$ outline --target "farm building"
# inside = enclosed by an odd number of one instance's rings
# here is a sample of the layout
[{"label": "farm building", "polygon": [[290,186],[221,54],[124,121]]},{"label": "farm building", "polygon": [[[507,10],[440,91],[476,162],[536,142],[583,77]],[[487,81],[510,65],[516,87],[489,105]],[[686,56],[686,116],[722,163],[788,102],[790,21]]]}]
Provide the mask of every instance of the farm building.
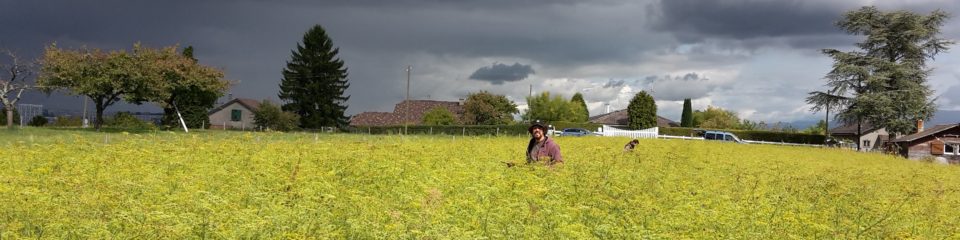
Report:
[{"label": "farm building", "polygon": [[229,128],[240,129],[253,129],[255,125],[253,112],[259,108],[260,102],[256,100],[243,98],[235,98],[211,110],[208,114],[211,124],[210,129],[225,129]]},{"label": "farm building", "polygon": [[945,125],[939,125],[923,130],[922,125],[919,127],[920,131],[916,133],[900,137],[891,142],[895,144],[899,147],[899,155],[909,159],[938,158],[943,158],[940,160],[955,164],[960,163],[960,152],[957,151],[960,149],[960,124],[947,124]]},{"label": "farm building", "polygon": [[881,128],[875,127],[868,123],[861,124],[860,128],[862,133],[858,139],[857,136],[857,130],[858,126],[855,124],[846,125],[830,129],[829,133],[831,137],[852,141],[861,146],[861,151],[869,151],[880,150],[885,143],[889,141],[889,135],[885,128]]},{"label": "farm building", "polygon": [[463,100],[457,101],[414,100],[405,100],[395,105],[394,112],[363,112],[353,116],[350,121],[350,126],[392,126],[401,125],[405,123],[413,124],[417,125],[422,123],[423,117],[425,113],[437,107],[442,107],[453,113],[458,122],[462,121],[464,112],[463,104]]},{"label": "farm building", "polygon": [[[627,110],[623,109],[624,110],[620,110],[608,113],[594,116],[589,118],[589,123],[594,123],[608,125],[616,127],[624,127],[629,125],[629,118]],[[678,127],[681,125],[678,123],[663,117],[657,115],[657,127]]]}]

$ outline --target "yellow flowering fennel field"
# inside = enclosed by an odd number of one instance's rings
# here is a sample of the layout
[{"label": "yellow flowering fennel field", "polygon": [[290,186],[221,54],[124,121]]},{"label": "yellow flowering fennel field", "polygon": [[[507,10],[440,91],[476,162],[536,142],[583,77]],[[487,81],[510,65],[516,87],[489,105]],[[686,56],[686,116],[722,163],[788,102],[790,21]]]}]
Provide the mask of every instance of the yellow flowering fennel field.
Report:
[{"label": "yellow flowering fennel field", "polygon": [[629,139],[596,137],[556,138],[567,164],[553,169],[542,166],[505,167],[504,161],[522,163],[527,137],[319,135],[299,133],[200,132],[187,134],[166,132],[137,134],[34,129],[0,133],[0,238],[172,238],[441,238],[445,239],[588,238],[618,239],[631,238],[673,239],[678,238],[960,238],[960,168],[910,161],[877,154],[863,154],[842,150],[675,140],[642,140],[638,151],[623,154],[621,148]]}]

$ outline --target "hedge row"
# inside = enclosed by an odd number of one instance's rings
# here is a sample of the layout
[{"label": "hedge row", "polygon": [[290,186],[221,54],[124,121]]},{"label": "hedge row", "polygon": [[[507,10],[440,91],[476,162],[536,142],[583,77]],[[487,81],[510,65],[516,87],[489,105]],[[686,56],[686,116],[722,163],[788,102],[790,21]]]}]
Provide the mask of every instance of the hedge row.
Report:
[{"label": "hedge row", "polygon": [[[516,124],[514,125],[457,125],[435,126],[411,125],[406,127],[402,126],[361,126],[351,127],[346,131],[354,133],[383,134],[434,134],[457,135],[526,135],[529,124]],[[565,128],[583,128],[591,131],[595,131],[601,126],[600,124],[584,123],[556,122],[547,124],[553,126],[558,132]]]},{"label": "hedge row", "polygon": [[453,135],[512,135],[527,134],[526,130],[528,126],[524,125],[468,125],[446,126],[433,126],[411,125],[406,127],[402,126],[368,126],[351,127],[348,131],[354,133],[383,134],[420,134]]},{"label": "hedge row", "polygon": [[[746,140],[761,141],[790,143],[809,144],[823,144],[825,140],[825,135],[798,133],[776,132],[771,131],[739,130],[718,130],[732,133],[736,135],[741,139]],[[697,128],[691,128],[672,127],[668,128],[659,128],[660,135],[685,136],[698,136],[696,133]]]}]

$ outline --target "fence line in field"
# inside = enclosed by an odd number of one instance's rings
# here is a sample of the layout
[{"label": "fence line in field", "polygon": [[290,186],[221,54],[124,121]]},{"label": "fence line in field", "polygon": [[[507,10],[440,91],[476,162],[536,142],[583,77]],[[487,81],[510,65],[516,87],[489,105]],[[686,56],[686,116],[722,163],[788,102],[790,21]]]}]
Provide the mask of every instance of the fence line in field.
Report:
[{"label": "fence line in field", "polygon": [[[742,140],[743,143],[754,144],[759,144],[780,145],[795,146],[818,147],[823,147],[823,145],[813,144],[802,144],[794,143],[776,142],[762,141],[746,140]],[[656,138],[667,139],[674,139],[697,140],[706,140],[702,137],[696,137],[676,136],[664,135],[660,135]]]},{"label": "fence line in field", "polygon": [[603,125],[601,129],[602,130],[600,134],[603,136],[621,136],[635,138],[657,138],[659,132],[657,127],[650,128],[641,130],[627,130],[615,128],[611,126],[607,125]]}]

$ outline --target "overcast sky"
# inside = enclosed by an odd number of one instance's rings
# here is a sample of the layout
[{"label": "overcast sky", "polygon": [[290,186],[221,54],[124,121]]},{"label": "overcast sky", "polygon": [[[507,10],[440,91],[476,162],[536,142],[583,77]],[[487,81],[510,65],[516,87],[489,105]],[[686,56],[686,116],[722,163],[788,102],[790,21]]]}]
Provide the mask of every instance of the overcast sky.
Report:
[{"label": "overcast sky", "polygon": [[[234,84],[229,92],[236,97],[277,100],[281,71],[305,31],[318,24],[325,28],[349,69],[348,114],[370,111],[390,111],[405,95],[407,65],[412,66],[411,98],[455,101],[475,91],[485,90],[507,96],[523,108],[531,87],[535,93],[546,91],[569,98],[576,92],[583,92],[592,116],[603,113],[608,103],[611,109],[623,109],[635,91],[648,90],[658,101],[659,115],[679,121],[683,98],[692,98],[695,110],[713,106],[736,111],[740,117],[756,121],[802,121],[822,118],[822,113],[811,113],[804,99],[810,91],[825,90],[823,77],[833,62],[819,51],[825,48],[850,49],[860,38],[841,33],[834,25],[843,12],[874,4],[884,10],[906,9],[926,13],[939,8],[956,16],[960,7],[954,0],[888,1],[780,0],[589,0],[483,0],[441,1],[437,0],[235,1],[142,1],[120,0],[84,1],[42,1],[0,0],[0,48],[12,49],[24,57],[37,57],[45,45],[55,42],[65,48],[85,46],[107,49],[129,49],[136,41],[152,47],[193,45],[200,63],[223,69]],[[939,96],[938,103],[943,110],[960,110],[960,49],[940,54],[931,64],[934,69],[929,81]],[[44,104],[47,109],[80,109],[79,97],[31,94],[20,103]],[[943,37],[960,40],[960,17],[950,19],[943,28]],[[108,110],[154,110],[158,108],[123,105]]]}]

